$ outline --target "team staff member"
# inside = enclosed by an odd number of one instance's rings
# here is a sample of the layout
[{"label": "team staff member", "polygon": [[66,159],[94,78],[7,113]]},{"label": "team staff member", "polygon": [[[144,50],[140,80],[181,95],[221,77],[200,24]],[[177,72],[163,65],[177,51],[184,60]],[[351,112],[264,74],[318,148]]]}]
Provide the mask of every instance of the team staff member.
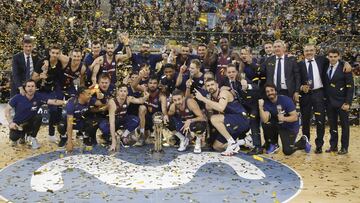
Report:
[{"label": "team staff member", "polygon": [[[236,68],[235,64],[229,64],[226,70],[226,77],[224,81],[224,85],[222,88],[228,87],[231,92],[234,96],[244,107],[248,115],[250,122],[251,133],[252,145],[255,147],[248,153],[249,155],[260,154],[262,153],[261,143],[260,126],[260,121],[258,108],[257,101],[259,97],[259,89],[257,85],[252,83],[247,77],[241,79],[241,75],[243,75],[246,73],[239,73]],[[251,145],[248,142],[247,145]]]},{"label": "team staff member", "polygon": [[34,43],[33,42],[30,38],[25,38],[23,41],[23,51],[18,53],[17,54],[13,56],[12,63],[12,69],[11,90],[11,97],[12,97],[18,93],[25,95],[25,93],[22,85],[26,80],[31,79],[31,76],[34,70],[34,67],[38,60],[36,56],[32,53]]},{"label": "team staff member", "polygon": [[291,57],[285,54],[285,43],[281,40],[276,40],[274,43],[274,54],[276,55],[270,57],[266,62],[262,64],[262,72],[266,72],[266,82],[270,84],[275,84],[277,88],[279,94],[288,96],[292,98],[297,102],[299,98],[300,82],[300,75],[298,66],[294,57]]},{"label": "team staff member", "polygon": [[307,153],[311,151],[311,146],[308,141],[307,137],[304,134],[299,141],[295,143],[296,138],[300,127],[298,120],[298,116],[296,110],[295,105],[292,100],[288,96],[282,95],[277,94],[276,86],[272,84],[265,84],[265,90],[267,98],[264,102],[263,98],[258,101],[259,105],[259,110],[263,128],[264,132],[264,138],[271,144],[267,150],[267,154],[271,154],[277,151],[280,148],[277,144],[278,136],[279,134],[282,143],[283,151],[284,155],[289,155],[293,154],[297,150],[304,149]]},{"label": "team staff member", "polygon": [[[325,104],[324,99],[325,97],[324,84],[327,78],[326,72],[329,66],[329,61],[326,57],[322,56],[315,56],[316,52],[316,47],[312,44],[308,44],[304,46],[304,53],[305,59],[299,62],[298,65],[300,70],[301,80],[302,85],[300,88],[300,107],[302,119],[302,134],[307,136],[310,141],[310,123],[312,115],[312,111],[314,113],[316,122],[316,137],[315,141],[316,145],[315,153],[319,154],[322,153],[322,147],[324,143],[323,139],[325,131]],[[346,62],[342,71],[347,72],[351,72],[351,66]]]},{"label": "team staff member", "polygon": [[352,102],[354,89],[353,81],[353,77],[351,72],[347,73],[343,72],[344,62],[339,61],[340,57],[340,52],[336,49],[332,49],[328,51],[328,56],[330,63],[330,65],[327,71],[327,76],[325,81],[325,85],[327,101],[327,111],[330,127],[330,148],[325,152],[336,152],[338,149],[338,129],[337,125],[338,117],[340,117],[340,123],[342,131],[341,142],[341,150],[337,153],[341,155],[348,153],[349,139],[349,110]]},{"label": "team staff member", "polygon": [[[26,133],[30,138],[31,143],[33,149],[38,149],[40,146],[36,138],[38,132],[41,125],[42,116],[37,113],[40,106],[44,104],[58,105],[62,105],[65,103],[61,100],[51,99],[40,93],[36,92],[36,84],[34,80],[29,80],[24,83],[23,89],[25,90],[25,95],[19,94],[15,95],[9,102],[5,110],[5,116],[9,124],[10,132],[10,140],[12,141],[12,145],[15,146],[17,142],[20,138],[24,138]],[[14,109],[15,113],[14,117],[12,119],[11,112],[12,109]]]}]

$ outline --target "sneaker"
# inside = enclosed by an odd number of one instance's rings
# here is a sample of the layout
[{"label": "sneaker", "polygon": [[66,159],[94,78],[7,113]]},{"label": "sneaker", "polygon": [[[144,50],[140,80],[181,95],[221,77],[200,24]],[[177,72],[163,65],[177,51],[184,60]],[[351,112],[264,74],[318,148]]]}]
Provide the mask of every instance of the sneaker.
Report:
[{"label": "sneaker", "polygon": [[279,144],[270,144],[268,150],[265,152],[268,154],[272,154],[276,152],[280,149],[278,145]]},{"label": "sneaker", "polygon": [[247,155],[254,155],[263,154],[263,148],[259,147],[256,147],[251,150],[252,151],[247,152]]},{"label": "sneaker", "polygon": [[30,137],[31,143],[31,145],[32,149],[36,149],[40,148],[40,144],[38,143],[37,139],[32,137],[31,139]]},{"label": "sneaker", "polygon": [[196,138],[194,150],[194,153],[198,154],[201,153],[201,138],[197,137]]},{"label": "sneaker", "polygon": [[145,145],[145,141],[141,136],[139,139],[133,146],[137,147],[141,147]]},{"label": "sneaker", "polygon": [[178,150],[180,152],[181,152],[185,151],[187,147],[189,144],[189,140],[186,136],[183,140],[180,140],[180,144]]},{"label": "sneaker", "polygon": [[228,144],[227,148],[223,153],[222,151],[221,155],[226,156],[231,156],[239,152],[240,148],[237,142],[230,144]]},{"label": "sneaker", "polygon": [[306,143],[305,144],[305,151],[306,153],[310,153],[311,149],[311,145],[307,137],[307,136],[304,135],[302,136]]},{"label": "sneaker", "polygon": [[16,147],[17,145],[17,141],[14,141],[10,140],[10,146],[12,147]]},{"label": "sneaker", "polygon": [[26,143],[25,138],[24,136],[24,138],[20,138],[19,140],[19,144],[25,144]]},{"label": "sneaker", "polygon": [[329,149],[325,150],[326,153],[337,152],[338,150],[338,148],[336,147],[330,147]]},{"label": "sneaker", "polygon": [[322,147],[316,147],[315,154],[320,154],[324,151],[322,151]]},{"label": "sneaker", "polygon": [[63,148],[67,142],[67,138],[60,138],[60,140],[58,144],[58,147]]},{"label": "sneaker", "polygon": [[48,139],[51,143],[56,143],[57,141],[55,136],[53,134],[52,136],[50,135],[49,134]]},{"label": "sneaker", "polygon": [[339,151],[338,152],[339,155],[344,155],[348,153],[348,150],[344,148],[343,148]]},{"label": "sneaker", "polygon": [[83,132],[79,131],[77,131],[76,134],[76,138],[79,139],[83,138],[84,136]]},{"label": "sneaker", "polygon": [[245,144],[244,145],[249,148],[252,149],[254,148],[252,137],[249,135],[244,138]]}]

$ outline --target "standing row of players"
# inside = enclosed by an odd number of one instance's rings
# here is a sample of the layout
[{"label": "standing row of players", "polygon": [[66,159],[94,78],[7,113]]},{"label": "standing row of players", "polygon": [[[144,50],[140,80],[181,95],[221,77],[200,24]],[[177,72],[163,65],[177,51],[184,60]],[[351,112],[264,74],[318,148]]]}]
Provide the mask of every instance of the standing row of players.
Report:
[{"label": "standing row of players", "polygon": [[[37,108],[44,103],[48,103],[50,112],[49,131],[50,139],[54,138],[56,123],[61,137],[59,146],[66,146],[69,151],[73,149],[72,132],[74,128],[84,133],[84,145],[91,146],[96,144],[96,130],[100,129],[103,137],[109,144],[112,151],[117,147],[116,130],[122,127],[121,143],[128,144],[135,140],[135,145],[142,146],[151,129],[152,114],[160,111],[164,116],[164,121],[179,139],[180,143],[179,151],[185,151],[190,139],[195,139],[194,151],[199,153],[205,137],[214,150],[222,151],[222,155],[231,155],[237,152],[242,144],[253,147],[249,154],[273,153],[279,149],[278,140],[280,134],[284,154],[289,155],[300,148],[309,152],[311,147],[309,143],[310,134],[309,130],[311,110],[315,114],[317,125],[316,153],[322,152],[325,123],[325,98],[329,100],[326,107],[330,122],[331,134],[330,147],[327,152],[337,151],[337,116],[339,114],[343,131],[339,154],[347,154],[349,138],[348,111],[352,101],[353,83],[350,65],[340,60],[340,53],[335,49],[329,50],[328,57],[315,57],[315,45],[307,45],[303,48],[306,59],[297,63],[294,58],[286,55],[284,41],[274,41],[274,55],[265,56],[260,66],[251,55],[249,48],[242,48],[238,59],[231,52],[226,38],[220,40],[220,54],[202,44],[198,48],[198,56],[190,55],[188,46],[183,46],[179,55],[154,55],[148,53],[148,44],[144,44],[140,53],[132,55],[127,37],[122,38],[124,54],[114,54],[115,45],[110,42],[105,43],[105,54],[101,55],[101,44],[95,41],[92,46],[92,53],[86,56],[83,63],[81,59],[81,50],[74,49],[70,57],[62,55],[59,47],[54,46],[49,49],[49,56],[39,62],[32,74],[29,59],[25,59],[25,79],[33,78],[15,89],[21,92],[9,101],[6,116],[10,125],[10,139],[15,142],[26,134],[31,137],[34,149],[39,146],[35,138],[39,127],[34,124]],[[116,71],[119,63],[124,63],[132,58],[133,62],[131,75],[116,89]],[[294,103],[298,101],[301,94],[300,103],[303,121],[302,131],[304,135],[294,144],[300,127]],[[66,116],[61,117],[61,109],[55,105],[62,105],[66,102]],[[260,125],[263,127],[265,144],[261,146]],[[10,108],[16,109],[14,119],[10,115]],[[24,42],[23,60],[26,58],[26,42]],[[38,87],[40,93],[26,89]],[[135,130],[137,136],[131,136]],[[217,62],[212,65],[211,61]]]}]

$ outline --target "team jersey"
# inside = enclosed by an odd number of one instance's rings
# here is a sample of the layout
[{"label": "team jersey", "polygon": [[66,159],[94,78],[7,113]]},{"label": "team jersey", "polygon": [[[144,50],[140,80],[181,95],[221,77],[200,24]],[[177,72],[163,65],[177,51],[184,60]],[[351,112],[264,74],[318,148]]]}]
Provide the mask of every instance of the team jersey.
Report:
[{"label": "team jersey", "polygon": [[70,87],[74,86],[74,80],[78,79],[80,77],[81,73],[81,69],[83,65],[82,61],[74,72],[71,68],[71,60],[72,62],[71,58],[68,63],[64,69],[63,70],[63,76],[61,79],[61,86],[62,90],[66,90],[71,88]]},{"label": "team jersey", "polygon": [[178,116],[180,116],[180,117],[183,122],[189,119],[192,119],[196,117],[195,115],[190,109],[187,104],[188,99],[191,99],[189,98],[185,98],[185,106],[183,110],[180,109],[175,107],[176,108],[175,111]]},{"label": "team jersey", "polygon": [[147,106],[148,113],[152,114],[153,113],[157,112],[161,112],[161,106],[160,95],[160,91],[158,90],[154,91],[156,92],[150,93],[148,100],[148,101],[145,102],[146,108]]},{"label": "team jersey", "polygon": [[119,119],[124,119],[127,113],[128,109],[127,98],[122,105],[120,104],[116,98],[115,99],[116,109],[115,113],[115,117]]},{"label": "team jersey", "polygon": [[48,57],[44,59],[38,62],[38,63],[35,67],[34,71],[39,74],[43,73],[46,70],[42,68],[44,62],[46,59],[49,63],[49,67],[47,68],[47,78],[39,81],[38,83],[39,91],[44,92],[53,92],[56,86],[59,82],[59,74],[61,74],[62,69],[62,65],[60,60],[57,60],[57,64],[56,62],[55,66],[51,66],[50,61],[50,57]]},{"label": "team jersey", "polygon": [[104,73],[109,75],[111,79],[111,84],[115,84],[116,82],[116,68],[117,64],[116,61],[115,56],[113,57],[111,62],[109,63],[107,59],[106,60],[106,55],[103,56],[103,61],[104,61],[102,65],[99,70],[98,75],[99,77],[99,75]]},{"label": "team jersey", "polygon": [[73,120],[74,128],[77,129],[78,125],[79,127],[89,115],[90,114],[88,114],[91,107],[92,106],[94,105],[94,102],[90,100],[90,102],[85,104],[80,104],[77,97],[74,97],[70,98],[66,106],[66,113],[67,115],[71,115],[73,116]]}]

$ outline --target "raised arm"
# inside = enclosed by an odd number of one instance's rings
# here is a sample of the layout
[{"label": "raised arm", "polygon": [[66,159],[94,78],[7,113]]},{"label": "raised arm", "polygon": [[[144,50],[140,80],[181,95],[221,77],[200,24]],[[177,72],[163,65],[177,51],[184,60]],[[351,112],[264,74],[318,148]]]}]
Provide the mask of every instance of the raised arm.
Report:
[{"label": "raised arm", "polygon": [[131,49],[129,44],[130,42],[129,38],[127,36],[123,35],[121,38],[126,50],[126,53],[124,54],[118,54],[114,57],[116,57],[116,61],[119,62],[123,62],[131,58],[132,54]]},{"label": "raised arm", "polygon": [[133,80],[132,84],[131,85],[132,88],[136,91],[144,92],[146,90],[143,86],[139,85],[140,81],[146,76],[144,75],[148,75],[149,74],[149,70],[147,69],[143,69],[139,72],[139,76]]},{"label": "raised arm", "polygon": [[182,84],[183,79],[183,75],[187,69],[186,62],[180,67],[180,70],[178,76],[176,80],[176,82],[175,86],[178,87]]},{"label": "raised arm", "polygon": [[260,117],[263,123],[268,123],[270,119],[270,114],[269,112],[264,110],[264,101],[263,99],[259,99],[258,101],[259,107],[259,109]]},{"label": "raised arm", "polygon": [[63,68],[65,68],[69,62],[70,61],[70,57],[65,55],[62,53],[61,53],[58,59],[59,59],[61,63]]},{"label": "raised arm", "polygon": [[208,109],[212,109],[219,112],[224,112],[225,109],[229,101],[229,98],[234,96],[229,92],[230,91],[224,90],[221,91],[219,96],[220,96],[219,102],[216,102],[209,99],[205,97],[197,90],[195,90],[196,92],[196,98],[200,101],[204,102],[207,106]]}]

